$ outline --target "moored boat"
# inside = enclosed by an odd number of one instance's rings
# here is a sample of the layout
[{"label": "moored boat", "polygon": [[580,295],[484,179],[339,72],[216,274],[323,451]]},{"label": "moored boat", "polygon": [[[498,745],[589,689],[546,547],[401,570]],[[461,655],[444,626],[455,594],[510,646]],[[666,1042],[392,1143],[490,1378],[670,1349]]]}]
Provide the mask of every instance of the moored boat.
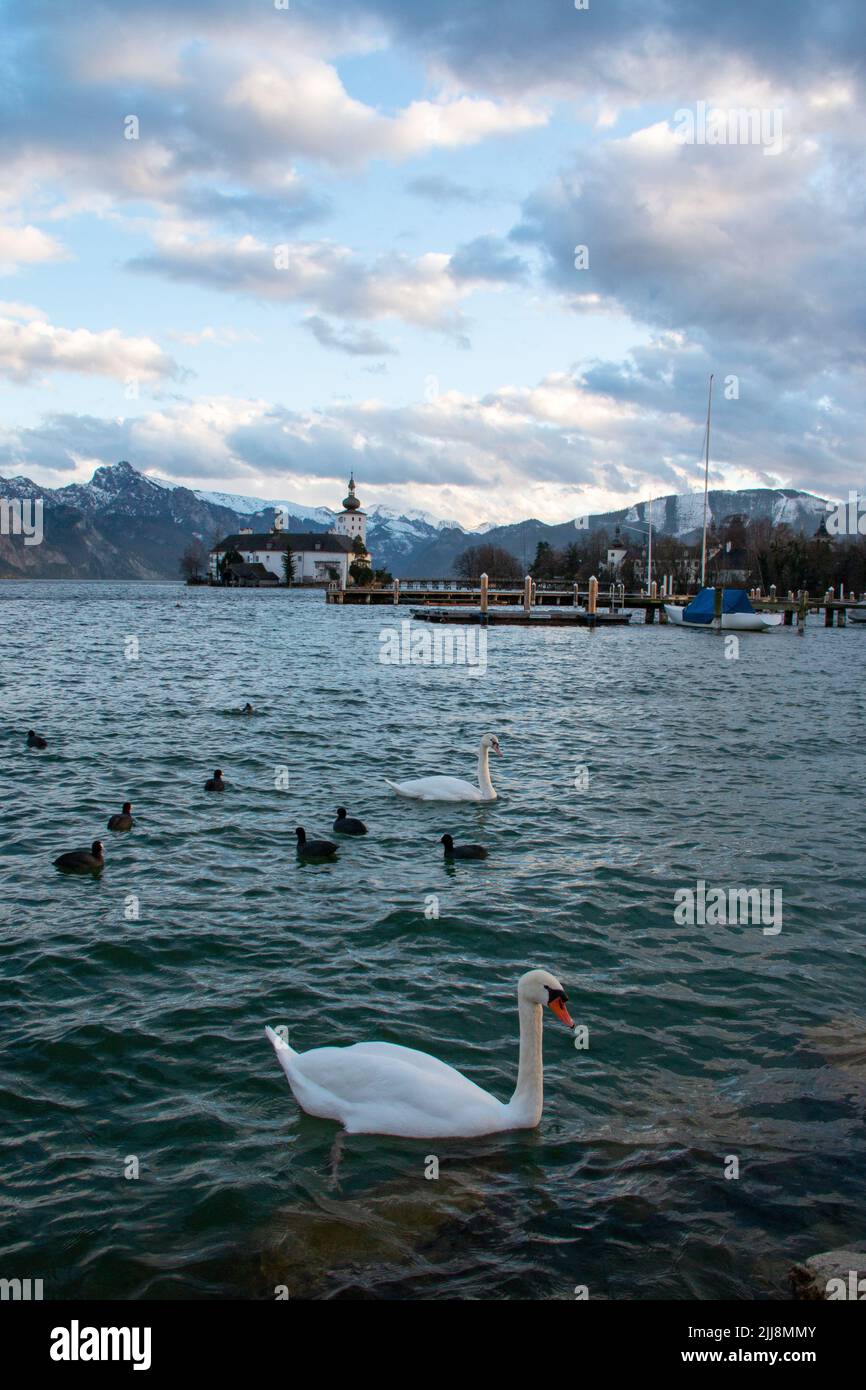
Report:
[{"label": "moored boat", "polygon": [[[757,613],[753,607],[746,591],[726,588],[723,592],[722,614],[720,624],[722,630],[743,631],[765,631],[778,626],[782,623],[782,613]],[[705,587],[690,604],[683,608],[676,605],[664,605],[668,621],[676,626],[699,628],[712,630],[720,625],[715,615],[716,591],[711,587]]]}]

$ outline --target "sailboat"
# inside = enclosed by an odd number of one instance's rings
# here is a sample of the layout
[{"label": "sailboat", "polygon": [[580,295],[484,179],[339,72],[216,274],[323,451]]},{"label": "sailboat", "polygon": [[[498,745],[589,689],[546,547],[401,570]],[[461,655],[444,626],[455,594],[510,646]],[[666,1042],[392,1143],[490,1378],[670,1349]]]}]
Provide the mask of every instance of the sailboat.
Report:
[{"label": "sailboat", "polygon": [[716,590],[711,587],[705,587],[688,606],[665,605],[668,621],[676,626],[739,631],[764,631],[779,626],[782,622],[782,613],[760,613],[756,612],[745,590],[727,588],[723,590],[723,607],[720,621],[715,615]]},{"label": "sailboat", "polygon": [[676,605],[664,605],[668,621],[675,626],[740,631],[763,631],[781,625],[782,614],[762,614],[756,612],[745,590],[724,588],[722,598],[722,614],[716,618],[716,590],[706,586],[707,537],[708,515],[708,480],[712,399],[714,374],[709,379],[708,405],[705,438],[705,475],[701,572],[701,590],[693,601],[684,608]]}]

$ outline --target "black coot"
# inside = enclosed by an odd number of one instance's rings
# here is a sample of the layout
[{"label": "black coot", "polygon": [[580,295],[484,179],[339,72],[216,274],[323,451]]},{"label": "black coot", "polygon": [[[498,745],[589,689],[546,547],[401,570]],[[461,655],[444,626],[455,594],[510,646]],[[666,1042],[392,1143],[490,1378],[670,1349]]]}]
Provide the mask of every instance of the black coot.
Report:
[{"label": "black coot", "polygon": [[208,791],[222,792],[226,789],[227,785],[223,779],[223,775],[221,769],[216,769],[212,778],[207,779],[204,785],[204,789]]},{"label": "black coot", "polygon": [[135,823],[132,813],[132,804],[129,802],[124,802],[122,808],[123,812],[111,815],[107,823],[107,829],[114,831],[127,831],[131,829]]},{"label": "black coot", "polygon": [[455,845],[452,836],[444,833],[440,842],[444,847],[444,858],[449,859],[455,858],[464,859],[485,859],[488,855],[488,851],[485,847],[475,844]]},{"label": "black coot", "polygon": [[337,844],[327,840],[307,840],[305,829],[298,826],[295,831],[297,839],[297,851],[300,856],[306,858],[322,858],[336,854]]},{"label": "black coot", "polygon": [[337,817],[333,824],[334,832],[352,835],[362,835],[367,833],[367,827],[364,822],[356,818],[348,817],[346,807],[339,807],[337,811]]},{"label": "black coot", "polygon": [[31,748],[42,749],[47,748],[47,740],[31,729],[27,735],[27,746]]},{"label": "black coot", "polygon": [[56,868],[66,871],[85,873],[98,873],[104,868],[104,849],[101,841],[95,840],[92,845],[90,851],[80,849],[64,853],[52,862]]}]

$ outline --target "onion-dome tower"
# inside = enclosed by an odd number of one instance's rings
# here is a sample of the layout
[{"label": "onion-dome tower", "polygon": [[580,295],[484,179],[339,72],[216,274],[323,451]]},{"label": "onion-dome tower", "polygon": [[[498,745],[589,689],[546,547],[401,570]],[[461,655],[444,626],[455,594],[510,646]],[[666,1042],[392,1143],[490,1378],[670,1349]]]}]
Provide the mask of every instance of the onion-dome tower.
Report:
[{"label": "onion-dome tower", "polygon": [[359,537],[366,549],[366,514],[363,510],[360,502],[355,493],[355,482],[352,474],[348,484],[348,494],[343,500],[343,510],[337,517],[334,528],[335,532],[347,536],[351,541]]}]

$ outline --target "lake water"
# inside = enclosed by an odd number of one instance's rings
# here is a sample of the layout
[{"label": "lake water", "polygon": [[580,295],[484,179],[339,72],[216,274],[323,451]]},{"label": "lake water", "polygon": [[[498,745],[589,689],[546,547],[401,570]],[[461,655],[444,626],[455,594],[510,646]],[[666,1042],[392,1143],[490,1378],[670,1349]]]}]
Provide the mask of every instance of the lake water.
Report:
[{"label": "lake water", "polygon": [[[2,586],[0,781],[2,1277],[43,1278],[45,1297],[272,1298],[278,1285],[295,1297],[570,1299],[580,1284],[595,1298],[781,1298],[793,1260],[861,1242],[865,1227],[866,993],[862,851],[865,629],[743,635],[736,661],[716,635],[633,624],[627,631],[490,630],[486,670],[381,664],[379,632],[409,609],[327,607],[322,593],[188,590],[178,585],[56,584]],[[506,1100],[516,1079],[516,978],[535,965],[559,974],[591,1045],[581,1052],[551,1013],[544,1022],[546,1106],[539,1130],[450,1142],[338,1136],[336,1125],[300,1113],[263,1033],[264,1024],[285,1024],[297,1049],[377,1038],[430,1050]],[[676,925],[673,894],[698,882],[783,890],[783,927]],[[424,806],[397,799],[383,779],[441,771],[473,776],[476,744],[485,730],[499,734],[505,756],[491,765],[501,799],[486,806]],[[339,803],[369,823],[369,837],[344,844],[335,864],[298,864],[293,827],[327,835]],[[58,875],[51,859],[101,834],[108,862],[100,880]],[[488,861],[444,866],[438,839],[444,831],[488,845]],[[104,824],[125,798],[135,803],[135,831],[116,837]],[[220,798],[201,789],[218,765],[232,788]],[[50,740],[42,754],[24,748],[31,725]],[[249,698],[255,718],[231,713]]]}]

